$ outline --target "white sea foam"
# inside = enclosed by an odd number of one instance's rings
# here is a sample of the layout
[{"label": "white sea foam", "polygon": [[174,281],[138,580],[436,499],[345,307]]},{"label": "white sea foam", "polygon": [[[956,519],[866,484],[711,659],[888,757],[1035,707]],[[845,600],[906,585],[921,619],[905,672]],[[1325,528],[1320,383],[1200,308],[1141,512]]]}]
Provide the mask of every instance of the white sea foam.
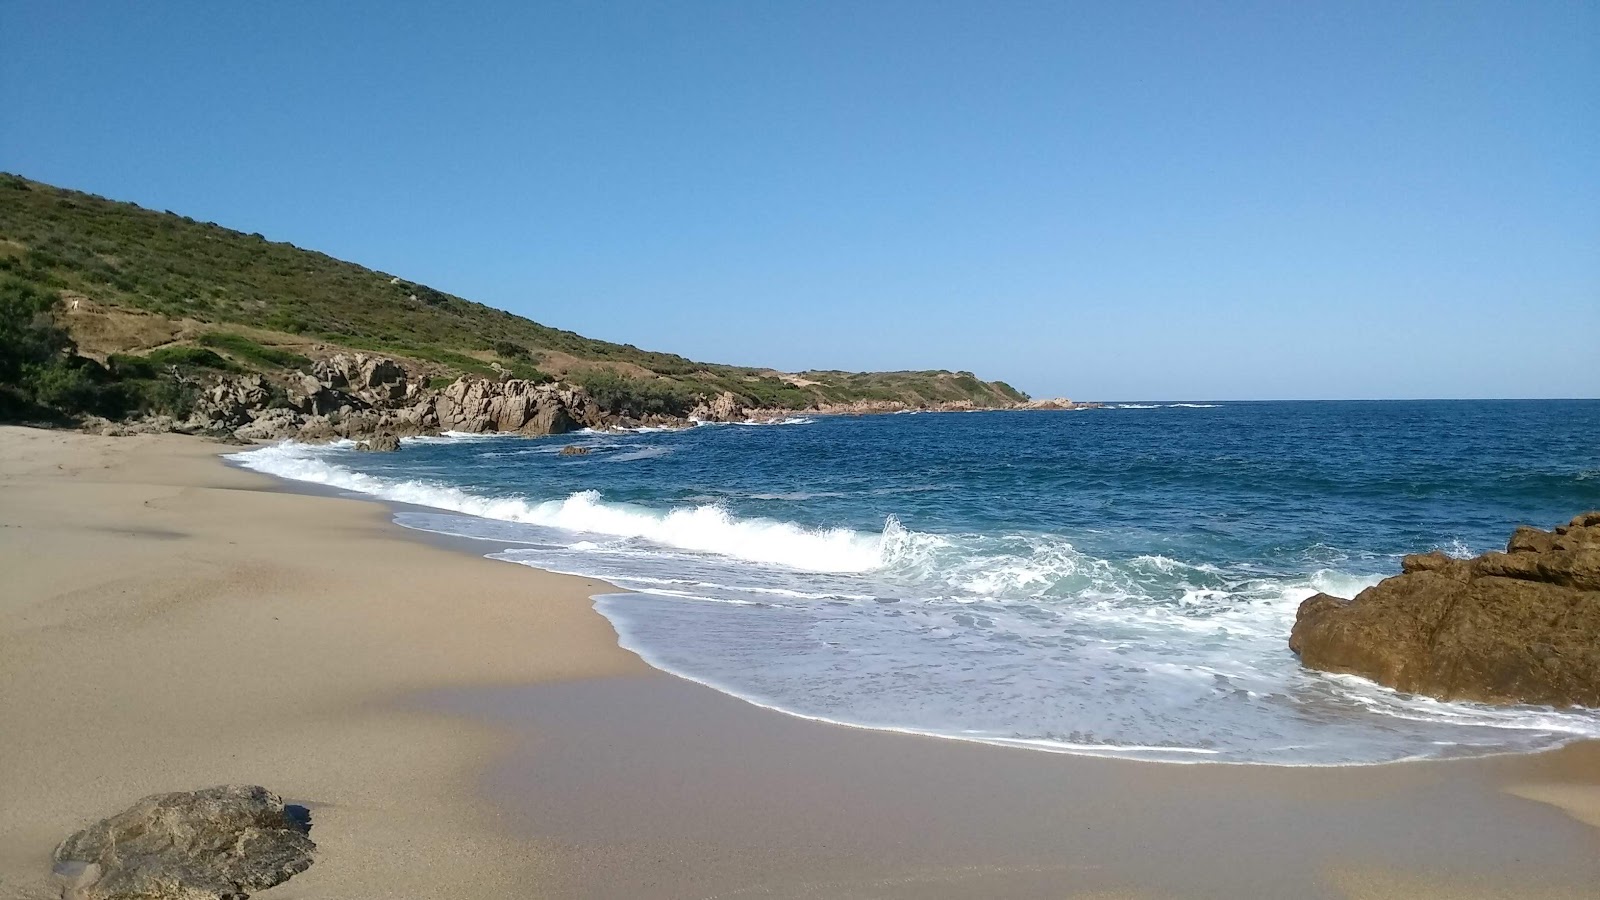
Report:
[{"label": "white sea foam", "polygon": [[730,426],[753,427],[788,426],[813,424],[816,419],[806,416],[791,415],[779,418],[769,419],[733,421],[725,422],[702,420],[691,417],[689,421],[693,422],[696,426]]},{"label": "white sea foam", "polygon": [[1219,404],[1191,403],[1174,403],[1172,404],[1167,404],[1168,408],[1193,408],[1197,409],[1208,408],[1217,408]]},{"label": "white sea foam", "polygon": [[[661,511],[631,504],[604,502],[596,491],[582,491],[556,501],[532,502],[520,497],[482,497],[454,487],[422,480],[393,478],[362,473],[329,460],[324,449],[295,443],[286,443],[230,456],[245,467],[291,479],[359,492],[398,502],[455,511],[484,518],[549,527],[574,532],[645,540],[660,546],[713,554],[819,572],[861,572],[877,568],[903,538],[904,529],[891,519],[880,534],[867,534],[844,528],[818,529],[783,521],[736,518],[720,505],[707,504]],[[346,442],[332,446],[336,449],[350,446]]]}]

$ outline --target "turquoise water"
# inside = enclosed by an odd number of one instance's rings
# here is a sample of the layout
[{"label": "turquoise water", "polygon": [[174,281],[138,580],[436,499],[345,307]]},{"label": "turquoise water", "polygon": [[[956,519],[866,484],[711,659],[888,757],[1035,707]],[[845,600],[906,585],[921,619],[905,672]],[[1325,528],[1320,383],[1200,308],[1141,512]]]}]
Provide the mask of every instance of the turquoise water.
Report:
[{"label": "turquoise water", "polygon": [[[1600,712],[1445,704],[1302,669],[1285,644],[1298,602],[1319,589],[1347,596],[1397,570],[1400,554],[1436,549],[1461,556],[1501,547],[1515,524],[1553,525],[1600,504],[1600,402],[1587,401],[1127,404],[1105,410],[792,418],[783,423],[541,438],[462,436],[417,440],[395,455],[287,445],[239,455],[245,466],[438,509],[396,516],[407,527],[493,539],[505,545],[496,559],[602,578],[637,593],[597,598],[625,645],[659,667],[784,712],[843,723],[1061,751],[1181,761],[1341,764],[1533,750],[1600,733]],[[558,456],[568,443],[590,448],[589,456]]]}]

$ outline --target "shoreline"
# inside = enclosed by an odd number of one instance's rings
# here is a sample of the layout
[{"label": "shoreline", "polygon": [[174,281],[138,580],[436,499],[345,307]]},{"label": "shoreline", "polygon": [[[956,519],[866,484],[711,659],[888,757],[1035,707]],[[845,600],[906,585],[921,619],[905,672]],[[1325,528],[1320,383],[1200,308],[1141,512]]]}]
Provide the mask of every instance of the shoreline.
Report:
[{"label": "shoreline", "polygon": [[[979,745],[994,748],[1140,764],[1288,769],[1355,769],[1407,764],[1455,763],[1556,752],[1575,745],[1591,744],[1600,748],[1600,740],[1576,736],[1559,745],[1537,750],[1506,750],[1458,756],[1417,756],[1381,761],[1297,762],[1214,760],[1203,757],[1204,751],[1181,748],[1120,747],[1129,753],[1155,749],[1179,755],[1157,758],[1127,755],[1095,745],[1070,746],[1022,740],[1010,741],[918,730],[901,726],[861,724],[798,712],[745,695],[675,669],[628,644],[623,634],[613,633],[617,647],[637,657],[659,675],[687,682],[762,710],[830,727]],[[606,618],[597,608],[600,599],[610,596],[624,597],[636,593],[598,578],[548,570],[518,562],[498,559],[491,554],[505,549],[505,541],[408,526],[396,521],[398,513],[415,512],[473,517],[471,513],[396,500],[343,487],[260,472],[230,457],[237,453],[272,445],[264,443],[221,453],[218,457],[226,467],[266,477],[277,489],[288,493],[372,503],[384,509],[400,540],[412,540],[497,563],[505,563],[557,578],[579,578],[606,588],[589,596],[596,615]],[[1191,753],[1201,758],[1184,758]]]},{"label": "shoreline", "polygon": [[[0,604],[0,710],[11,727],[0,741],[0,893],[46,897],[48,850],[66,834],[149,793],[231,780],[262,784],[312,808],[318,863],[267,897],[422,895],[445,896],[898,896],[1250,896],[1281,888],[1306,896],[1594,896],[1600,823],[1600,742],[1535,754],[1364,766],[1178,765],[1055,753],[812,721],[764,708],[652,667],[623,647],[591,596],[624,591],[594,579],[470,563],[465,552],[492,543],[401,528],[391,502],[250,472],[219,458],[233,448],[177,437],[111,438],[0,428],[0,560],[27,567],[17,597]],[[1280,859],[1243,873],[1217,839],[1274,847]],[[211,557],[242,539],[258,542],[227,576]],[[267,631],[269,611],[302,624],[288,640]],[[229,685],[204,684],[208,661],[231,672]],[[261,648],[207,645],[237,640],[241,620]],[[184,650],[161,665],[149,661],[159,646]],[[156,689],[183,688],[179,703]],[[1392,849],[1362,835],[1392,837]]]}]

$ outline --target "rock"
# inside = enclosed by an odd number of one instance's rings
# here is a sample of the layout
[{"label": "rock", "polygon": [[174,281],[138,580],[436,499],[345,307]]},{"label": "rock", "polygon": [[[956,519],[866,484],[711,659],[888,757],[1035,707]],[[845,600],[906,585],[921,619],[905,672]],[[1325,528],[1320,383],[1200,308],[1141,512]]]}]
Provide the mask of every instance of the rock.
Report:
[{"label": "rock", "polygon": [[562,448],[559,452],[559,456],[585,456],[590,454],[590,449],[586,447],[574,446],[570,445]]},{"label": "rock", "polygon": [[304,415],[292,409],[277,408],[260,411],[249,423],[234,429],[233,434],[235,438],[246,441],[257,441],[280,440],[298,435],[306,419]]},{"label": "rock", "polygon": [[202,429],[232,429],[250,422],[255,412],[266,408],[273,398],[263,378],[258,373],[238,376],[223,376],[199,396],[189,421],[195,427]]},{"label": "rock", "polygon": [[252,892],[275,886],[310,867],[315,846],[307,835],[309,825],[288,812],[278,796],[260,786],[227,785],[196,791],[154,795],[65,839],[54,851],[55,874],[63,883],[62,897],[73,900],[242,900]]},{"label": "rock", "polygon": [[350,398],[345,394],[323,383],[315,375],[302,375],[295,389],[290,391],[290,401],[296,408],[309,415],[327,415],[350,403]]},{"label": "rock", "polygon": [[1049,398],[1030,400],[1017,405],[1016,408],[1030,410],[1075,410],[1100,408],[1103,404],[1095,403],[1076,402],[1066,397]]},{"label": "rock", "polygon": [[337,354],[331,357],[314,362],[312,366],[312,374],[319,383],[331,389],[341,390],[350,388],[361,381],[361,355]]},{"label": "rock", "polygon": [[599,423],[599,412],[584,392],[554,384],[540,384],[518,379],[502,381],[475,380],[461,378],[446,387],[433,398],[433,418],[441,430],[471,432],[518,432],[531,435],[561,434]]},{"label": "rock", "polygon": [[354,449],[363,452],[393,452],[401,449],[401,440],[398,436],[391,434],[379,434],[366,441],[359,442]]},{"label": "rock", "polygon": [[1523,526],[1512,535],[1505,553],[1492,552],[1463,561],[1437,553],[1405,556],[1400,573],[1348,600],[1319,594],[1301,603],[1289,645],[1310,668],[1361,675],[1397,689],[1446,699],[1600,707],[1600,512],[1590,512],[1549,533]]},{"label": "rock", "polygon": [[746,407],[740,398],[731,392],[724,391],[709,402],[702,401],[689,414],[689,419],[707,422],[723,422],[744,421],[746,417]]},{"label": "rock", "polygon": [[307,419],[302,425],[298,434],[293,437],[303,442],[312,443],[325,443],[337,439],[339,436],[330,420],[325,416],[316,416]]},{"label": "rock", "polygon": [[411,394],[407,372],[397,361],[384,357],[357,354],[339,354],[313,363],[311,376],[303,377],[299,394],[301,408],[308,413],[326,414],[347,405],[353,408],[386,407],[406,400]]}]

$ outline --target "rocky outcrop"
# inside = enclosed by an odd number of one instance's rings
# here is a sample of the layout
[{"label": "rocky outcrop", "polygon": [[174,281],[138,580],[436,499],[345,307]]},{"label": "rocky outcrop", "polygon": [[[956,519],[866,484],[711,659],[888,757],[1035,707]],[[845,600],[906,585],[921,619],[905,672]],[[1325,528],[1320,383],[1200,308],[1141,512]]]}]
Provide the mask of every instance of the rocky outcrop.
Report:
[{"label": "rocky outcrop", "polygon": [[[307,372],[294,372],[270,380],[258,374],[216,376],[202,382],[188,381],[181,387],[202,389],[191,416],[181,422],[154,416],[127,423],[91,422],[84,427],[110,434],[177,431],[245,441],[365,439],[379,434],[402,436],[438,433],[442,431],[517,433],[530,436],[565,433],[585,428],[689,427],[697,422],[749,422],[778,421],[797,414],[858,415],[906,411],[966,411],[991,408],[966,399],[909,405],[901,400],[864,400],[840,404],[814,404],[808,410],[749,408],[738,394],[728,391],[700,402],[685,417],[661,410],[650,411],[614,404],[604,409],[581,388],[559,383],[540,383],[512,378],[486,379],[462,377],[436,391],[394,359],[358,353],[340,353],[312,363]],[[1030,408],[1081,408],[1095,405],[1061,399],[1030,403]]]},{"label": "rocky outcrop", "polygon": [[1504,553],[1491,552],[1469,560],[1452,559],[1438,552],[1404,557],[1401,573],[1347,600],[1320,593],[1301,603],[1289,643],[1307,667],[1364,676],[1397,689],[1446,699],[1600,707],[1600,512],[1589,512],[1550,532],[1522,526],[1513,534]]},{"label": "rocky outcrop", "polygon": [[725,391],[709,401],[702,401],[690,412],[688,418],[695,421],[710,422],[727,422],[744,421],[747,417],[748,412],[742,400],[735,393]]},{"label": "rocky outcrop", "polygon": [[234,429],[232,434],[238,439],[248,441],[275,440],[296,434],[302,429],[305,417],[290,408],[273,408],[259,411],[252,420],[247,423]]},{"label": "rocky outcrop", "polygon": [[587,456],[591,452],[590,448],[570,445],[561,449],[558,455],[563,456]]},{"label": "rocky outcrop", "polygon": [[261,786],[226,785],[198,791],[161,794],[144,798],[130,808],[70,836],[53,851],[54,869],[66,900],[241,900],[252,893],[281,883],[310,867],[315,846],[307,835],[309,825],[286,810],[281,798]]},{"label": "rocky outcrop", "polygon": [[1096,403],[1075,402],[1069,398],[1061,397],[1030,400],[1020,404],[1014,408],[1029,410],[1040,410],[1051,411],[1089,409],[1101,408],[1102,404]]},{"label": "rocky outcrop", "polygon": [[362,354],[338,354],[314,363],[310,374],[301,377],[292,396],[295,407],[310,415],[328,415],[336,412],[389,407],[414,397],[417,388],[409,382],[407,371],[393,359]]},{"label": "rocky outcrop", "polygon": [[362,452],[393,452],[401,449],[401,440],[398,436],[391,434],[378,434],[367,440],[356,443],[355,450]]},{"label": "rocky outcrop", "polygon": [[551,383],[539,384],[525,380],[487,381],[461,378],[447,386],[430,400],[432,413],[418,412],[419,418],[431,421],[442,431],[519,433],[530,435],[561,434],[604,423],[599,411],[582,390]]},{"label": "rocky outcrop", "polygon": [[243,425],[251,421],[256,411],[268,408],[272,395],[264,379],[258,373],[220,379],[200,395],[190,420],[208,424],[201,426],[228,429]]}]

